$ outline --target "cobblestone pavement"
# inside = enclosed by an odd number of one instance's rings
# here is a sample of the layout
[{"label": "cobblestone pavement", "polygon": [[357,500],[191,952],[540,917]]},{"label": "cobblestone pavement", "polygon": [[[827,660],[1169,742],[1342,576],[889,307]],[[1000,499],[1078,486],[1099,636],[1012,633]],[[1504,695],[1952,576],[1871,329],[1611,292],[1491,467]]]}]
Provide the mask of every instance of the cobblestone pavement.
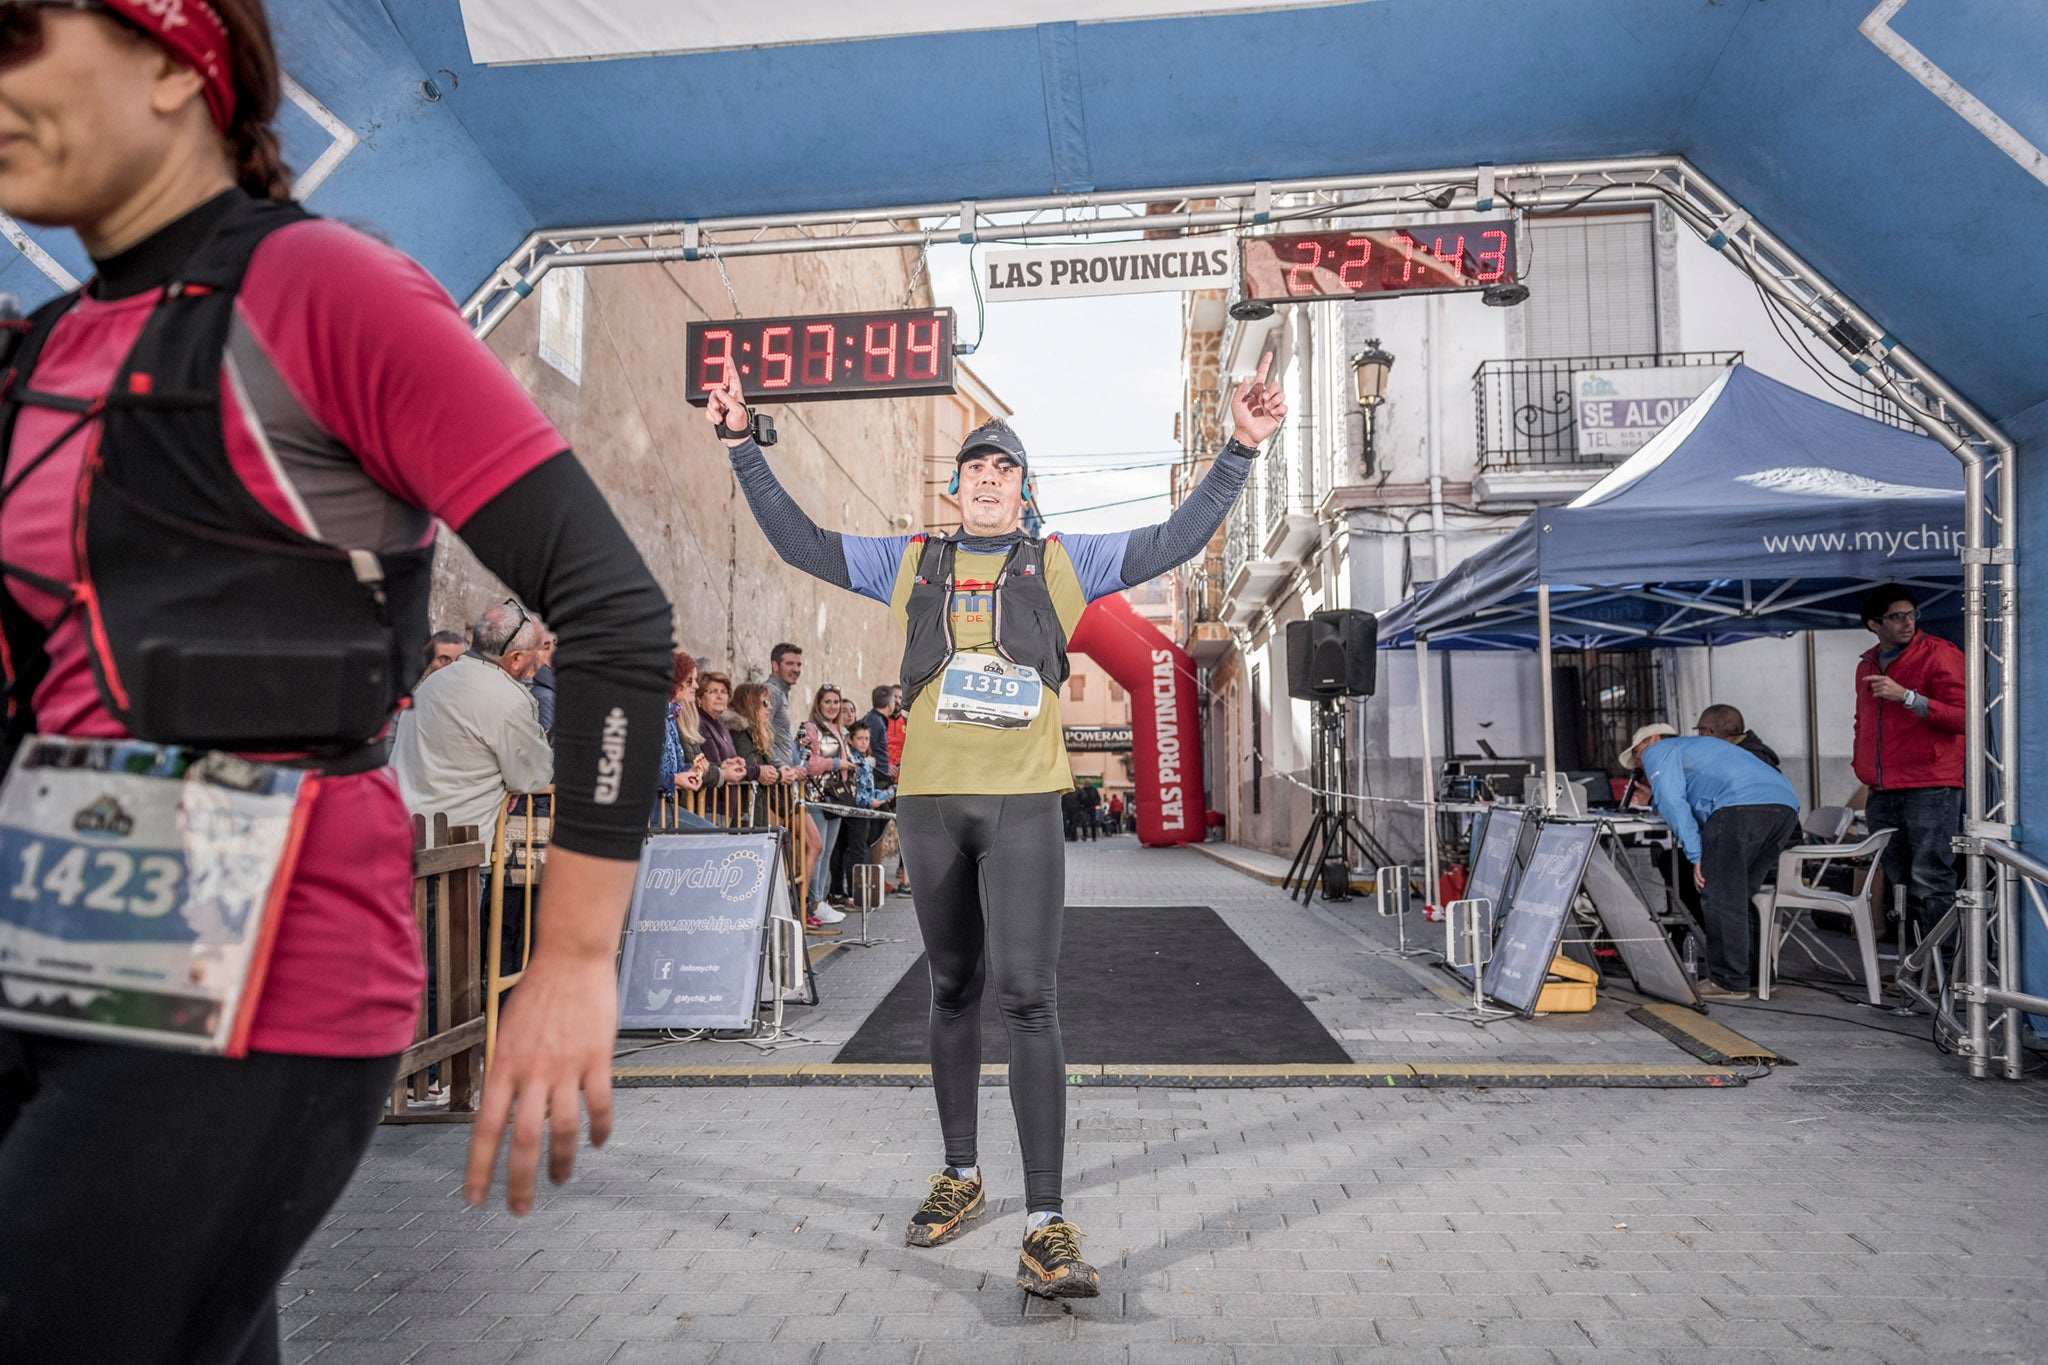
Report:
[{"label": "cobblestone pavement", "polygon": [[[1921,1023],[1841,1007],[1797,990],[1771,1002],[1801,1014],[1715,1014],[1801,1061],[1737,1089],[1707,1090],[1080,1089],[1069,1092],[1068,1206],[1105,1278],[1104,1297],[1063,1307],[1027,1299],[1013,1284],[1022,1181],[1006,1095],[985,1089],[982,1154],[993,1206],[969,1234],[934,1252],[905,1248],[900,1230],[938,1156],[930,1090],[889,1088],[698,1088],[619,1091],[616,1137],[524,1220],[460,1203],[464,1129],[385,1128],[356,1180],[286,1282],[281,1298],[288,1361],[351,1362],[921,1362],[1433,1362],[1612,1361],[2015,1362],[2048,1360],[2048,1083],[1973,1082],[1921,1040]],[[1081,851],[1070,866],[1070,901],[1212,904],[1304,995],[1353,988],[1326,946],[1371,947],[1380,923],[1341,905],[1289,916],[1278,893],[1189,853],[1139,853],[1126,838]],[[1443,1038],[1455,1055],[1479,1047],[1573,1050],[1546,1021]],[[1394,1041],[1356,1038],[1358,1003],[1322,997],[1310,1003],[1356,1053]],[[1627,1021],[1598,1026],[1663,1061],[1683,1055]],[[869,972],[887,986],[902,969],[855,956],[824,974]]]}]

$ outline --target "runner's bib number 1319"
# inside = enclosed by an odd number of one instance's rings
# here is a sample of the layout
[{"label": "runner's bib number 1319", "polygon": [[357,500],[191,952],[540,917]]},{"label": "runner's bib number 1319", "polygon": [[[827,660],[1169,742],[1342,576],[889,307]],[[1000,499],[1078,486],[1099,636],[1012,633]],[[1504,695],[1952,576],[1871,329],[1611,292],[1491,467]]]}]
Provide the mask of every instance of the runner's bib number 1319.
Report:
[{"label": "runner's bib number 1319", "polygon": [[0,790],[0,1022],[22,1029],[241,1056],[284,895],[317,779],[300,770],[137,742],[33,737],[24,742]]},{"label": "runner's bib number 1319", "polygon": [[935,718],[942,723],[965,723],[1004,730],[1028,727],[1043,706],[1043,684],[1037,670],[992,654],[958,653],[948,662],[942,674]]}]

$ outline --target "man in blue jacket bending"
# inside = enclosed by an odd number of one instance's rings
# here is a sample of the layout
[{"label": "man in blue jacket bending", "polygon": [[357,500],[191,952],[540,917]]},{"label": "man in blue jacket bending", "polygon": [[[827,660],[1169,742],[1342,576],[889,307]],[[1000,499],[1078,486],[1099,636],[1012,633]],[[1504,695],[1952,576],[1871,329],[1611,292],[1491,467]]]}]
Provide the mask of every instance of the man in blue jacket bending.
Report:
[{"label": "man in blue jacket bending", "polygon": [[1788,780],[1770,765],[1723,738],[1704,736],[1683,737],[1669,724],[1651,724],[1637,730],[1619,760],[1625,771],[1641,767],[1648,779],[1653,803],[1694,867],[1694,883],[1701,893],[1703,927],[1706,937],[1705,972],[1697,987],[1703,999],[1747,998],[1758,946],[1752,899],[1797,828],[1798,800]]}]

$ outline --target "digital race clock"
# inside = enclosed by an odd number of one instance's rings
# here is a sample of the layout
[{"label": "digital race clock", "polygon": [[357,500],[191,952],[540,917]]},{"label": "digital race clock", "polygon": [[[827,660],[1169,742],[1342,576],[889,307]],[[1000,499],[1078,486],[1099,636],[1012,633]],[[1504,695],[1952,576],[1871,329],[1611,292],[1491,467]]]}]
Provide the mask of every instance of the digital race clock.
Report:
[{"label": "digital race clock", "polygon": [[1272,303],[1479,289],[1516,280],[1517,264],[1512,220],[1493,220],[1443,226],[1368,229],[1246,237],[1240,243],[1245,298]]},{"label": "digital race clock", "polygon": [[950,308],[907,311],[690,322],[686,332],[688,399],[702,406],[709,391],[723,386],[728,376],[737,372],[744,396],[750,401],[799,401],[954,393],[955,389],[954,314]]}]

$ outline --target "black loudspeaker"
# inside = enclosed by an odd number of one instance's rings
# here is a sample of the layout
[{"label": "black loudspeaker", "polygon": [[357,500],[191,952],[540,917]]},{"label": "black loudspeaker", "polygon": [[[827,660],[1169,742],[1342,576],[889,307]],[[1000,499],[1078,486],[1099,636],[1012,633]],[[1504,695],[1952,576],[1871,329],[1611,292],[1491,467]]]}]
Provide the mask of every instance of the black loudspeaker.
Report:
[{"label": "black loudspeaker", "polygon": [[1371,697],[1376,686],[1377,622],[1375,615],[1355,609],[1320,611],[1305,620],[1290,623],[1285,627],[1289,697],[1306,700],[1321,700],[1346,696]]}]

